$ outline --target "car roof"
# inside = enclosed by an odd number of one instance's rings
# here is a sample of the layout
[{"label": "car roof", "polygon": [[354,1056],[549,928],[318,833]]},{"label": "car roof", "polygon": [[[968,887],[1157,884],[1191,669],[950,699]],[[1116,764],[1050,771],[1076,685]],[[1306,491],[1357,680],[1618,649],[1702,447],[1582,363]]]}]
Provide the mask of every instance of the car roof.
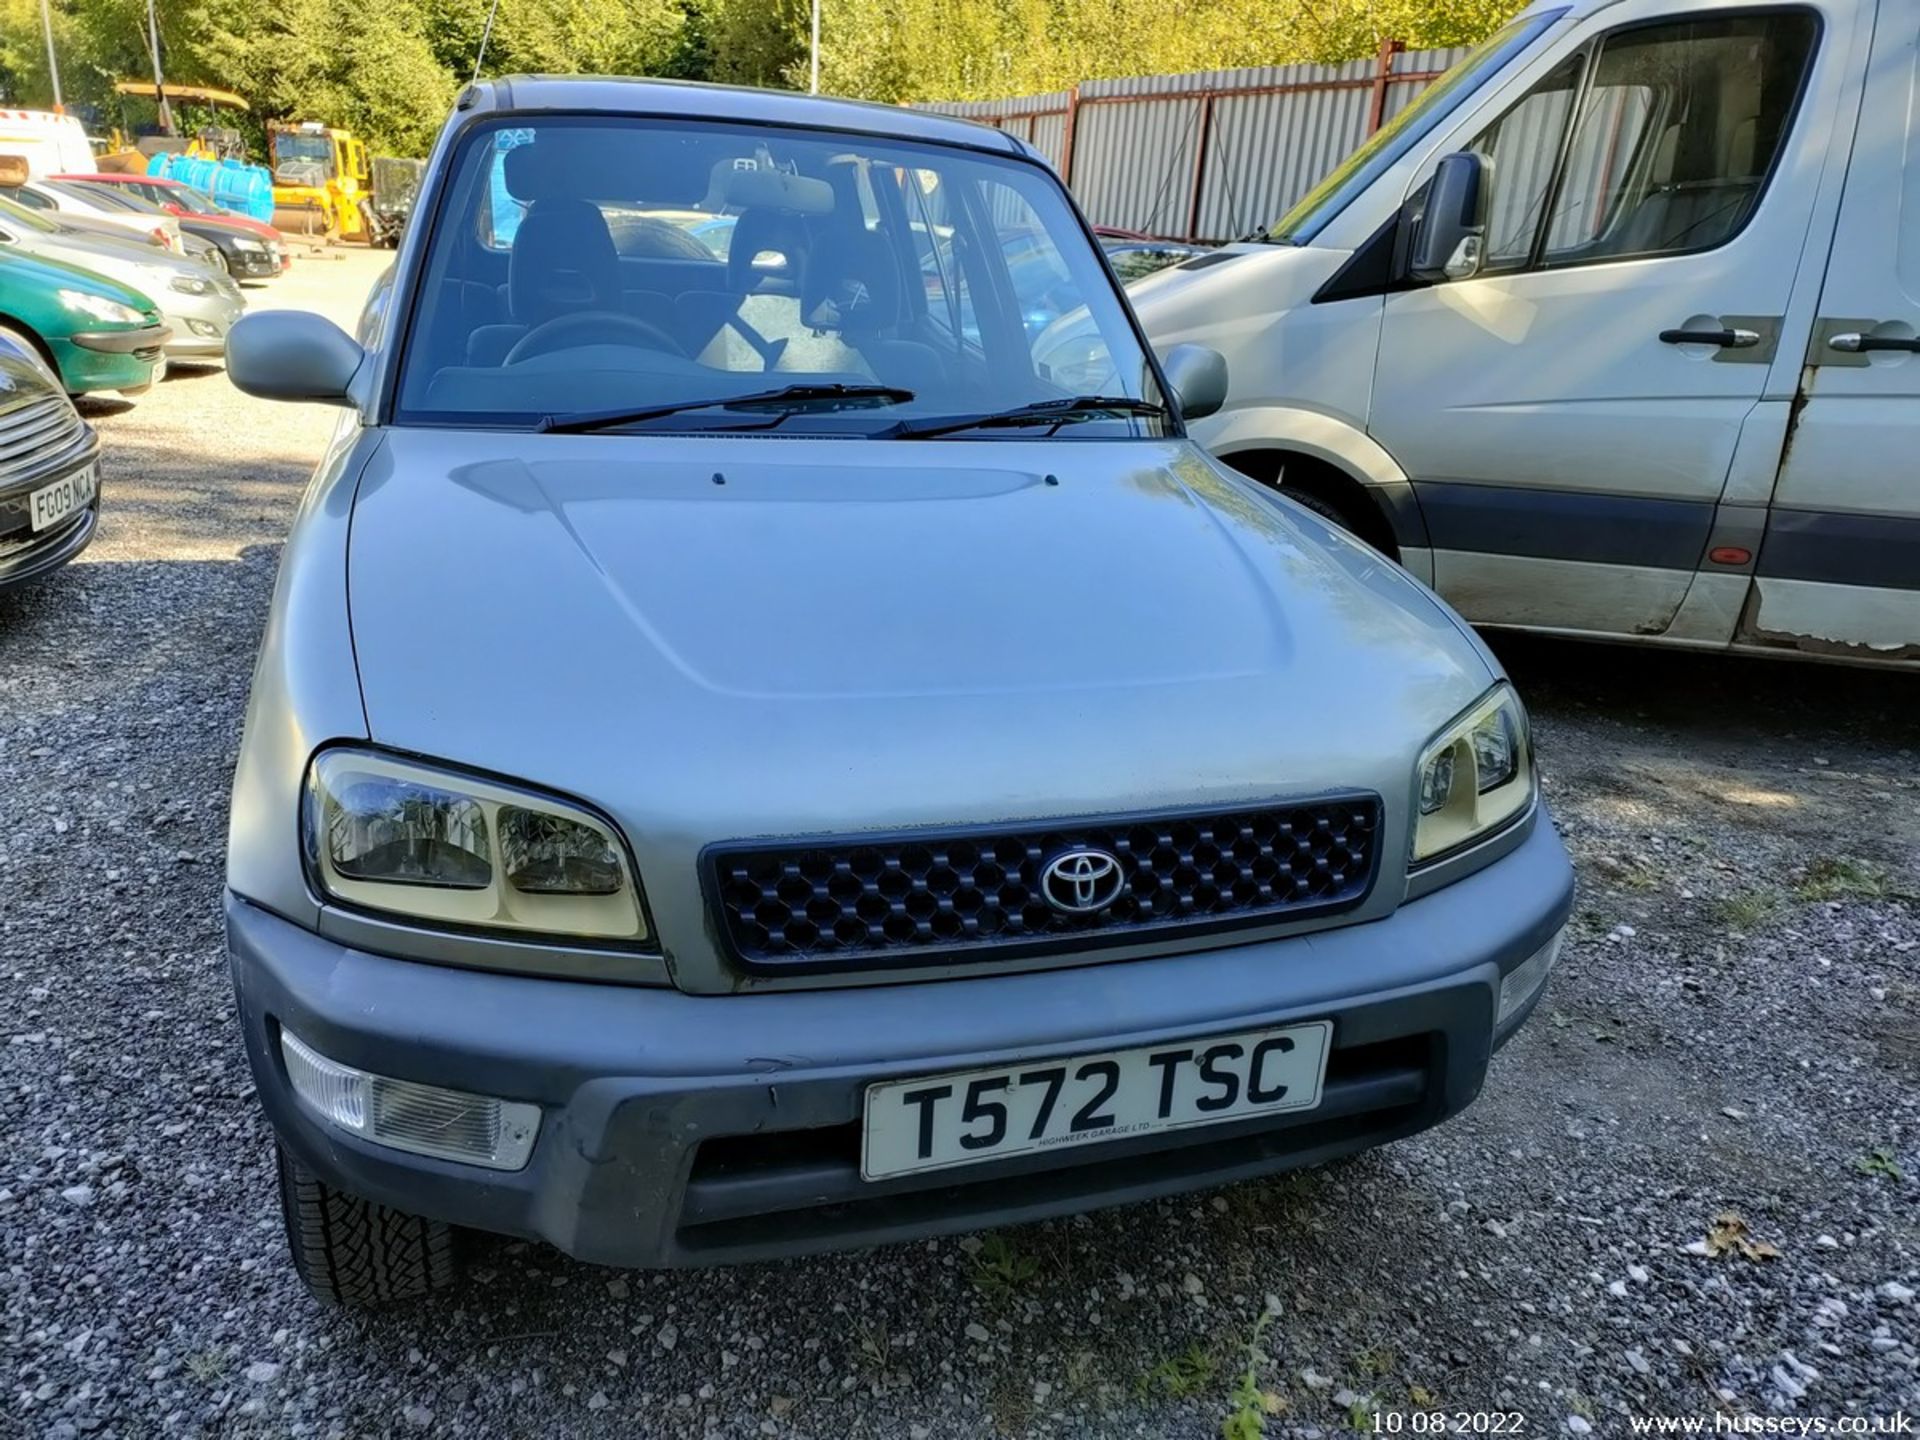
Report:
[{"label": "car roof", "polygon": [[42,178],[53,180],[93,182],[128,183],[136,182],[163,185],[178,185],[182,183],[163,177],[140,174],[123,174],[69,172],[50,175]]},{"label": "car roof", "polygon": [[882,137],[914,139],[1024,155],[1035,153],[1021,141],[995,128],[937,113],[868,102],[743,87],[643,78],[590,76],[512,75],[476,82],[462,93],[456,105],[460,112],[555,111],[681,117],[863,132]]}]

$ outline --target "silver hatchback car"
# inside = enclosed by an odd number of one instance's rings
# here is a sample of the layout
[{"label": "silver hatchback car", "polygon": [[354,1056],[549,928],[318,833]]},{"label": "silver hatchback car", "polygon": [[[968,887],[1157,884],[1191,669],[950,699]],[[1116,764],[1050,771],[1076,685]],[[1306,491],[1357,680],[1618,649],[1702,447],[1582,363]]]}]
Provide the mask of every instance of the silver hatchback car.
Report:
[{"label": "silver hatchback car", "polygon": [[347,407],[285,548],[235,781],[228,879],[230,953],[247,1049],[279,1144],[282,1199],[295,1266],[323,1299],[376,1303],[446,1285],[462,1227],[540,1239],[596,1264],[673,1265],[740,1260],[1001,1224],[1261,1175],[1404,1137],[1465,1107],[1542,990],[1572,904],[1571,867],[1537,794],[1526,715],[1489,653],[1443,603],[1383,558],[1205,455],[1182,427],[1225,393],[1219,356],[1186,346],[1155,359],[1084,222],[1049,167],[1006,134],[927,114],[789,95],[616,80],[507,78],[465,91],[435,150],[398,260],[352,338],[313,314],[261,313],[234,327],[229,371],[250,393]]}]

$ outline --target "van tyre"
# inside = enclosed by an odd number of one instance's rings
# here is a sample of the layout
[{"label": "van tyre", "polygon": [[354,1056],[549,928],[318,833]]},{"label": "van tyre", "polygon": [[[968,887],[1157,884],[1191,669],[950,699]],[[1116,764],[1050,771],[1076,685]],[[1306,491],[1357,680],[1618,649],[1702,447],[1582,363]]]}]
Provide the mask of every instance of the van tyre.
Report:
[{"label": "van tyre", "polygon": [[451,1287],[457,1275],[454,1227],[370,1202],[324,1184],[275,1140],[280,1199],[293,1266],[308,1289],[325,1304],[353,1307],[373,1307],[419,1298]]},{"label": "van tyre", "polygon": [[1355,528],[1350,518],[1341,507],[1307,490],[1289,487],[1282,484],[1279,488],[1281,495],[1324,519],[1338,528],[1352,532]]}]

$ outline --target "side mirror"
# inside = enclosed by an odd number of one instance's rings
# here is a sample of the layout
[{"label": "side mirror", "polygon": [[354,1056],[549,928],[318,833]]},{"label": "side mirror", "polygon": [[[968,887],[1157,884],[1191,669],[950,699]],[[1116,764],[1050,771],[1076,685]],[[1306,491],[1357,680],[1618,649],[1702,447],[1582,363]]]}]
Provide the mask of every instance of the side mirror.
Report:
[{"label": "side mirror", "polygon": [[1478,272],[1482,259],[1488,194],[1486,161],[1478,153],[1463,151],[1444,155],[1427,189],[1424,212],[1417,223],[1409,253],[1408,269],[1413,278],[1426,281],[1467,279]]},{"label": "side mirror", "polygon": [[1193,344],[1183,344],[1172,347],[1162,359],[1162,369],[1182,419],[1190,421],[1213,414],[1222,408],[1228,395],[1228,373],[1224,357],[1215,349]]},{"label": "side mirror", "polygon": [[310,311],[264,311],[243,317],[230,329],[226,346],[227,369],[232,382],[244,392],[261,398],[345,405],[353,404],[348,388],[367,352],[334,323]]}]

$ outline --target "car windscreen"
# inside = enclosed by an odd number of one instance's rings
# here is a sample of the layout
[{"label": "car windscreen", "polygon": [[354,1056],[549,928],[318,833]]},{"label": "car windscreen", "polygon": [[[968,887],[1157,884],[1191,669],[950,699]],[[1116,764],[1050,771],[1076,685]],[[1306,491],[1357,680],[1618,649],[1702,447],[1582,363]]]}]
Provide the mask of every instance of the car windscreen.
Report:
[{"label": "car windscreen", "polygon": [[143,212],[158,208],[145,205],[135,197],[120,195],[109,187],[94,187],[81,182],[47,181],[47,188],[84,206],[115,212]]},{"label": "car windscreen", "polygon": [[1461,105],[1476,89],[1567,11],[1563,8],[1524,15],[1490,36],[1378,130],[1276,221],[1253,238],[1267,241],[1305,245],[1357,195]]},{"label": "car windscreen", "polygon": [[0,197],[0,215],[8,224],[45,235],[59,234],[68,228],[54,222],[38,212],[4,197]]},{"label": "car windscreen", "polygon": [[85,201],[143,215],[162,216],[166,214],[162,207],[140,195],[112,184],[103,185],[86,182],[50,182],[60,189]]},{"label": "car windscreen", "polygon": [[157,187],[142,196],[158,205],[172,204],[198,214],[217,215],[224,213],[223,208],[191,187],[181,186]]},{"label": "car windscreen", "polygon": [[[1056,178],[1040,165],[965,148],[774,126],[599,116],[537,116],[484,122],[463,136],[442,187],[399,361],[396,421],[523,428],[599,410],[693,406],[645,423],[680,430],[743,429],[777,422],[781,433],[884,434],[889,427],[1101,396],[1157,402],[1149,360],[1123,304]],[[1155,422],[1119,409],[1075,414],[1074,436],[1149,434]],[[725,402],[795,386],[811,395],[805,406],[744,417]]]}]

